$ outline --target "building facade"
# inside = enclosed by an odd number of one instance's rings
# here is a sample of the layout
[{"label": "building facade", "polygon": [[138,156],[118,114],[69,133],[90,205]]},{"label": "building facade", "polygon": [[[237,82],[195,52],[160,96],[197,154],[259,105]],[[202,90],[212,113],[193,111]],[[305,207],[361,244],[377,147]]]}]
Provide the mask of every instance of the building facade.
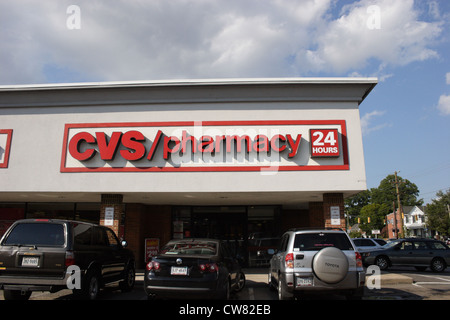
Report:
[{"label": "building facade", "polygon": [[403,206],[404,218],[404,225],[406,230],[406,236],[413,237],[423,238],[427,238],[431,237],[431,233],[426,224],[426,216],[424,211],[424,207],[420,206]]},{"label": "building facade", "polygon": [[262,237],[274,238],[290,227],[345,227],[344,198],[366,189],[366,183],[359,106],[378,82],[373,78],[298,78],[292,79],[187,80],[183,81],[103,83],[8,86],[0,87],[0,234],[15,220],[22,218],[63,218],[90,221],[109,226],[121,237],[127,240],[139,263],[144,264],[147,239],[157,239],[161,245],[172,238],[191,237],[215,237],[236,241],[245,255],[248,250],[248,239]]}]

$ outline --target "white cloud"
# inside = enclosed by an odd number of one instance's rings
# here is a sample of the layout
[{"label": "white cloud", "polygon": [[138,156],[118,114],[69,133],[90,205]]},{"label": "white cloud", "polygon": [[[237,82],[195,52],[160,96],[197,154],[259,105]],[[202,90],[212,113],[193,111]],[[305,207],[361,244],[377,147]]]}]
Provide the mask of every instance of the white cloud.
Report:
[{"label": "white cloud", "polygon": [[438,110],[444,115],[450,115],[450,95],[441,95],[439,101],[438,106]]},{"label": "white cloud", "polygon": [[[333,0],[275,0],[271,1],[261,0],[166,0],[102,1],[80,0],[75,2],[81,8],[81,30],[69,30],[66,25],[68,7],[73,1],[59,0],[40,2],[32,0],[0,1],[0,20],[2,24],[0,35],[0,84],[44,82],[55,77],[54,70],[68,70],[90,80],[128,80],[151,79],[239,77],[303,76],[318,72],[340,75],[359,71],[370,62],[377,62],[371,73],[382,74],[386,65],[403,65],[436,57],[437,53],[430,46],[441,34],[441,23],[421,21],[412,0],[393,1],[387,0],[361,0],[345,6],[337,15],[339,1]],[[379,6],[381,15],[380,29],[371,30],[366,24],[370,14],[366,9],[372,5]],[[437,3],[433,2],[433,17],[439,17]]]},{"label": "white cloud", "polygon": [[450,72],[446,74],[446,83],[449,84],[450,84]]},{"label": "white cloud", "polygon": [[373,123],[376,119],[376,118],[384,115],[386,111],[379,111],[375,110],[375,111],[367,113],[363,116],[362,116],[360,121],[361,123],[361,127],[363,135],[366,135],[372,132],[380,130],[386,127],[388,127],[392,125],[388,123],[383,123],[374,125]]},{"label": "white cloud", "polygon": [[[378,59],[380,66],[391,65],[405,65],[414,61],[420,61],[437,57],[437,53],[429,48],[430,43],[442,32],[440,23],[419,21],[418,14],[414,9],[414,0],[397,1],[385,0],[363,0],[346,6],[340,18],[329,22],[327,30],[318,36],[318,48],[313,53],[321,63],[315,67],[319,70],[328,67],[338,72],[360,68],[368,63],[370,59]],[[370,28],[371,21],[379,12],[379,27]],[[372,6],[379,8],[378,12],[367,9]],[[308,60],[313,64],[312,59]]]}]

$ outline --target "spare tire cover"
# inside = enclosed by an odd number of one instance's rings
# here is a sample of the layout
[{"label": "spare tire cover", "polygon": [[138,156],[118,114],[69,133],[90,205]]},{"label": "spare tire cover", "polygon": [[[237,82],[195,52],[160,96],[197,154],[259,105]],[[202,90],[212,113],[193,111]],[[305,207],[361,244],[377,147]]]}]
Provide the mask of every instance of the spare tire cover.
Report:
[{"label": "spare tire cover", "polygon": [[349,267],[349,263],[347,258],[345,254],[340,250],[334,247],[329,247],[321,250],[315,255],[313,259],[312,266],[313,271],[317,278],[326,283],[330,284],[334,284],[339,282],[343,280],[347,274]]}]

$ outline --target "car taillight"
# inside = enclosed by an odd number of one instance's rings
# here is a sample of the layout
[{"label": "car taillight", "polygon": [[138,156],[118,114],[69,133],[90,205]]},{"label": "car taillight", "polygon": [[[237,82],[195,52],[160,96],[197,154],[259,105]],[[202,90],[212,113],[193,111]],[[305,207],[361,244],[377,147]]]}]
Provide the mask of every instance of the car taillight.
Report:
[{"label": "car taillight", "polygon": [[75,256],[73,252],[71,251],[66,251],[65,258],[65,267],[68,267],[75,264]]},{"label": "car taillight", "polygon": [[356,265],[357,267],[361,267],[363,266],[361,254],[359,252],[355,251]]},{"label": "car taillight", "polygon": [[294,268],[294,257],[293,253],[290,253],[286,254],[285,258],[285,262],[286,268]]},{"label": "car taillight", "polygon": [[155,261],[149,261],[146,266],[146,268],[148,271],[152,271],[152,270],[156,271],[160,269],[160,263]]},{"label": "car taillight", "polygon": [[209,264],[200,264],[199,267],[200,271],[203,272],[209,272],[211,273],[218,272],[218,268],[217,264],[213,263]]}]

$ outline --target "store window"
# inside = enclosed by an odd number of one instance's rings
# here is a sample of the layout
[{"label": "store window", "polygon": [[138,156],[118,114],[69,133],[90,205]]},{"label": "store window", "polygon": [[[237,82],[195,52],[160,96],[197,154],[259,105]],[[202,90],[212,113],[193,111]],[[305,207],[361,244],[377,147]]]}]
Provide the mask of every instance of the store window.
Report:
[{"label": "store window", "polygon": [[74,203],[27,203],[27,212],[26,217],[32,219],[46,218],[49,219],[65,219],[74,220]]},{"label": "store window", "polygon": [[14,221],[25,218],[25,203],[0,203],[0,238],[14,222]]},{"label": "store window", "polygon": [[[80,221],[88,222],[98,224],[100,220],[100,207],[101,207],[100,203],[76,203],[75,210],[75,220]],[[122,226],[123,222],[121,222]]]},{"label": "store window", "polygon": [[100,219],[100,203],[28,203],[26,207],[26,218],[36,219],[40,218],[53,219],[61,219],[82,221],[99,224]]}]

